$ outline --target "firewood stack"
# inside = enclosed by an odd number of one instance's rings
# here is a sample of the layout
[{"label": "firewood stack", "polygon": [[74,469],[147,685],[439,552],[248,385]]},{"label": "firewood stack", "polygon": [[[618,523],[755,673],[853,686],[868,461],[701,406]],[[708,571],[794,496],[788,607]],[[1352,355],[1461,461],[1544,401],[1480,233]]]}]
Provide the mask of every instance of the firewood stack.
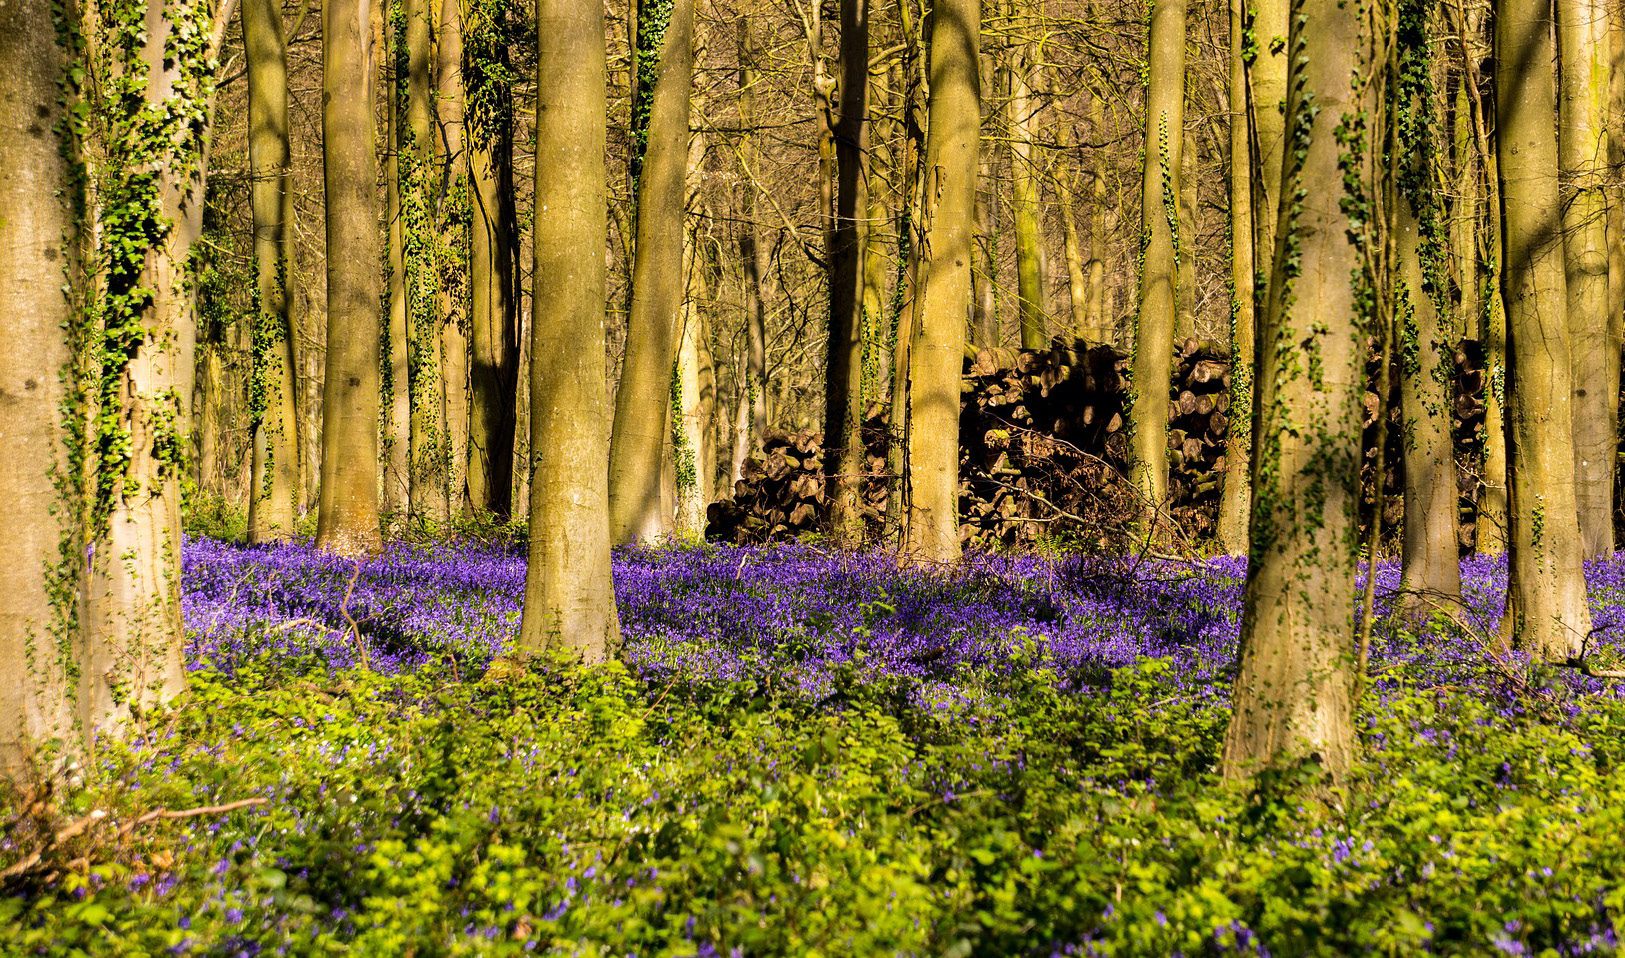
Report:
[{"label": "firewood stack", "polygon": [[1231,373],[1228,348],[1220,344],[1191,338],[1176,348],[1169,425],[1169,494],[1172,501],[1172,514],[1180,531],[1187,537],[1206,537],[1215,534],[1222,485],[1229,422]]}]

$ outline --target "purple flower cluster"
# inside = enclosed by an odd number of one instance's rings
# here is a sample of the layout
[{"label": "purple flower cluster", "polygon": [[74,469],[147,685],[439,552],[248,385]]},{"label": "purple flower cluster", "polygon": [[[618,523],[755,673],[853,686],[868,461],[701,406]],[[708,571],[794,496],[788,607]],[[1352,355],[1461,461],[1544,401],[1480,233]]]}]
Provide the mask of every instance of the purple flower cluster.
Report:
[{"label": "purple flower cluster", "polygon": [[[1081,690],[1107,683],[1111,671],[1149,657],[1165,660],[1176,695],[1203,699],[1223,694],[1238,638],[1245,562],[1229,559],[1188,562],[1124,558],[975,557],[951,573],[903,568],[887,553],[832,553],[805,545],[635,548],[617,551],[614,568],[627,665],[644,681],[746,682],[819,700],[832,692],[832,676],[842,669],[861,678],[904,678],[930,700],[951,704],[965,670],[1048,669],[1064,688]],[[395,547],[360,562],[335,558],[301,544],[258,548],[191,539],[184,551],[183,578],[192,667],[230,670],[248,661],[314,658],[335,669],[364,662],[376,671],[399,672],[441,659],[475,674],[512,643],[520,620],[525,561],[513,546],[467,543]],[[1378,566],[1379,624],[1371,658],[1379,690],[1399,678],[1431,685],[1494,680],[1482,636],[1493,635],[1505,585],[1505,560],[1469,559],[1463,566],[1464,600],[1459,619],[1476,627],[1477,637],[1453,628],[1420,638],[1392,628],[1385,615],[1400,578],[1396,563]],[[1587,565],[1598,630],[1592,647],[1606,650],[1621,632],[1625,558]],[[1603,693],[1611,685],[1574,676],[1563,679],[1574,690]]]}]

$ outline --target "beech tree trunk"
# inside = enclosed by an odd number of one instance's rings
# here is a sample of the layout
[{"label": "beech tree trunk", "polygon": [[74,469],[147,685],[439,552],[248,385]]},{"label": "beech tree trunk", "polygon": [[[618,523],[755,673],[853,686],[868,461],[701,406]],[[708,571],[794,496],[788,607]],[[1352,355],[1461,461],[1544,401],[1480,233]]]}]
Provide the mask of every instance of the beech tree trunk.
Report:
[{"label": "beech tree trunk", "polygon": [[401,168],[405,266],[407,281],[408,369],[410,408],[409,468],[411,517],[439,524],[448,518],[444,382],[442,378],[439,288],[435,251],[434,161],[435,149],[431,80],[433,26],[436,0],[402,0],[405,11],[406,110],[405,137],[397,149]]},{"label": "beech tree trunk", "polygon": [[380,546],[378,500],[379,340],[377,332],[380,304],[378,288],[379,248],[373,108],[369,98],[371,68],[368,56],[368,0],[323,0],[323,125],[327,266],[327,345],[322,410],[322,451],[316,547],[347,556],[361,556]]},{"label": "beech tree trunk", "polygon": [[1578,656],[1591,625],[1582,570],[1583,551],[1576,502],[1571,366],[1558,169],[1559,159],[1556,132],[1550,118],[1556,105],[1551,58],[1550,8],[1539,0],[1501,0],[1496,17],[1496,144],[1503,210],[1503,289],[1507,329],[1506,425],[1509,498],[1509,583],[1502,637],[1539,660],[1562,661]]},{"label": "beech tree trunk", "polygon": [[467,329],[469,182],[465,126],[465,88],[463,80],[463,33],[461,0],[442,0],[437,27],[436,99],[439,134],[436,140],[441,191],[439,204],[440,272],[438,287],[438,312],[445,433],[444,466],[448,515],[465,514],[472,504],[467,487],[470,406],[469,397],[469,339]]},{"label": "beech tree trunk", "polygon": [[[468,492],[471,503],[502,519],[512,513],[519,343],[518,291],[515,285],[518,233],[514,196],[513,123],[510,92],[506,88],[492,89],[505,78],[480,75],[465,78],[471,108],[467,116],[467,146],[472,194],[469,288],[469,321],[471,354]],[[483,23],[471,40],[480,43],[481,57],[506,59],[507,47],[492,25]]]},{"label": "beech tree trunk", "polygon": [[1356,552],[1361,451],[1360,402],[1365,382],[1366,333],[1351,280],[1362,265],[1362,239],[1350,235],[1342,158],[1346,151],[1362,158],[1355,174],[1369,183],[1373,145],[1340,143],[1337,131],[1347,117],[1375,114],[1369,92],[1360,99],[1353,84],[1366,29],[1362,11],[1339,0],[1299,0],[1289,40],[1293,76],[1285,112],[1287,141],[1301,145],[1281,181],[1281,192],[1295,200],[1280,207],[1277,234],[1289,239],[1297,257],[1277,256],[1261,330],[1253,467],[1252,557],[1245,592],[1239,665],[1222,764],[1225,775],[1239,778],[1273,766],[1315,761],[1335,778],[1347,772],[1356,749],[1352,718]]},{"label": "beech tree trunk", "polygon": [[290,157],[286,51],[281,4],[276,0],[243,0],[241,15],[246,54],[249,103],[249,152],[258,307],[254,329],[250,398],[253,465],[249,495],[248,538],[251,543],[282,541],[293,537],[300,494],[294,345],[290,320],[293,207]]},{"label": "beech tree trunk", "polygon": [[64,416],[84,413],[64,409],[70,390],[77,390],[68,335],[75,320],[74,304],[62,291],[75,275],[77,228],[72,210],[67,149],[61,137],[64,112],[59,84],[68,69],[67,54],[53,23],[54,0],[16,0],[0,6],[0,118],[0,206],[6,211],[0,222],[0,357],[0,448],[0,527],[7,531],[7,561],[0,563],[0,672],[8,676],[0,685],[0,777],[22,785],[51,770],[35,767],[42,750],[54,743],[72,746],[74,727],[71,663],[78,636],[84,548],[79,503],[58,482],[69,477],[69,432]]},{"label": "beech tree trunk", "polygon": [[616,400],[610,455],[609,513],[612,540],[619,543],[657,539],[672,532],[674,517],[663,501],[662,474],[672,454],[669,427],[675,324],[684,294],[682,255],[689,102],[692,68],[693,0],[672,0],[669,20],[664,26],[641,15],[637,58],[654,58],[654,88],[634,91],[634,127],[639,113],[647,113],[646,147],[637,167],[636,241],[625,352]]},{"label": "beech tree trunk", "polygon": [[617,654],[620,637],[611,569],[608,476],[601,466],[607,458],[604,332],[605,258],[595,254],[607,246],[605,149],[607,72],[603,6],[593,0],[537,0],[537,122],[536,207],[551,214],[538,219],[534,236],[533,313],[548,320],[531,324],[530,370],[532,459],[529,560],[519,646],[522,651],[563,648],[589,662],[601,662]]},{"label": "beech tree trunk", "polygon": [[[1009,121],[1012,205],[1016,251],[1020,339],[1023,349],[1043,349],[1049,344],[1044,295],[1039,179],[1034,144],[1037,111],[1041,104],[1032,92],[1032,64],[1034,53],[1030,42],[1018,42],[1010,52],[1010,88]],[[1023,36],[1030,29],[1023,0],[1011,2],[1012,28]]]},{"label": "beech tree trunk", "polygon": [[1232,299],[1230,308],[1231,374],[1230,405],[1218,529],[1219,544],[1228,556],[1248,555],[1248,527],[1252,504],[1250,477],[1250,443],[1257,294],[1255,288],[1255,215],[1268,215],[1269,211],[1253,209],[1254,168],[1249,123],[1246,68],[1243,45],[1245,0],[1229,0],[1230,48],[1229,100],[1229,185]]},{"label": "beech tree trunk", "polygon": [[1559,110],[1559,157],[1564,263],[1571,363],[1576,497],[1583,556],[1590,558],[1613,554],[1613,506],[1621,343],[1621,316],[1610,310],[1605,176],[1607,171],[1607,132],[1604,120],[1607,109],[1609,73],[1608,4],[1603,0],[1556,0],[1560,69]]},{"label": "beech tree trunk", "polygon": [[863,534],[859,478],[865,458],[860,432],[863,411],[863,291],[867,232],[865,221],[868,208],[867,190],[869,33],[868,0],[841,0],[840,112],[834,126],[836,173],[836,205],[830,252],[830,289],[824,432],[824,465],[832,534],[845,541],[856,542]]},{"label": "beech tree trunk", "polygon": [[1407,3],[1400,16],[1398,108],[1395,141],[1398,148],[1397,201],[1392,215],[1398,265],[1395,336],[1401,377],[1401,430],[1404,461],[1404,512],[1400,611],[1417,617],[1434,609],[1454,609],[1460,598],[1456,473],[1451,428],[1451,379],[1454,345],[1437,303],[1449,295],[1434,284],[1446,272],[1442,212],[1429,164],[1434,153],[1433,115],[1423,86],[1410,78],[1427,69],[1428,54],[1421,3]]},{"label": "beech tree trunk", "polygon": [[1133,355],[1133,394],[1131,453],[1132,480],[1143,501],[1144,521],[1153,534],[1160,534],[1163,510],[1168,504],[1167,471],[1167,434],[1169,387],[1176,320],[1180,241],[1176,233],[1183,136],[1186,0],[1162,0],[1151,7],[1145,153],[1142,186],[1142,236],[1146,236]]},{"label": "beech tree trunk", "polygon": [[919,562],[953,563],[961,556],[957,507],[958,426],[966,315],[971,291],[970,280],[980,116],[980,80],[977,61],[981,11],[978,0],[940,0],[932,10],[929,117],[925,160],[925,246],[920,252],[921,288],[909,357],[906,496],[907,510],[902,552]]},{"label": "beech tree trunk", "polygon": [[389,58],[385,158],[387,238],[387,313],[382,327],[384,346],[381,401],[383,405],[382,440],[382,509],[392,523],[404,519],[410,512],[410,480],[411,390],[409,297],[404,196],[402,153],[410,141],[406,131],[406,78],[409,68],[403,18],[391,17],[387,23],[386,48]]},{"label": "beech tree trunk", "polygon": [[[755,185],[747,182],[742,188],[741,211],[743,222],[739,228],[738,241],[744,284],[747,371],[745,376],[749,414],[739,421],[749,425],[746,432],[736,433],[733,481],[740,479],[746,455],[759,454],[768,423],[768,384],[766,370],[765,306],[762,296],[762,277],[767,271],[767,250],[761,246],[757,233]],[[754,135],[749,132],[754,123],[755,50],[749,36],[748,20],[742,16],[738,23],[739,86],[738,105],[741,128],[747,132],[742,136],[739,149],[740,160],[754,177],[758,166]]]}]

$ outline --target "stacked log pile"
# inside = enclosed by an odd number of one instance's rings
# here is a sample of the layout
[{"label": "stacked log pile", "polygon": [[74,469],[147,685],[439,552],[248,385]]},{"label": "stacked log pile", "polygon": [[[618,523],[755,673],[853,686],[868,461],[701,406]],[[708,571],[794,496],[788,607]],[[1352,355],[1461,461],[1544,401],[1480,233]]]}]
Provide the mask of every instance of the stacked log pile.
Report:
[{"label": "stacked log pile", "polygon": [[[983,350],[967,360],[962,386],[960,483],[961,539],[968,547],[1028,547],[1046,539],[1102,549],[1131,544],[1130,529],[1141,500],[1128,482],[1129,360],[1110,347],[1056,341],[1046,350]],[[1168,509],[1179,541],[1189,543],[1215,534],[1231,411],[1229,359],[1222,345],[1192,339],[1178,345],[1170,384]],[[821,436],[811,431],[770,434],[761,458],[748,459],[733,496],[710,506],[707,537],[737,543],[757,543],[828,531]],[[1485,372],[1478,344],[1466,340],[1456,349],[1453,415],[1461,499],[1460,540],[1464,550],[1473,546],[1483,431]],[[862,498],[869,533],[875,537],[883,531],[893,483],[886,469],[887,423],[883,408],[872,409],[863,429],[868,456]],[[1390,372],[1384,512],[1387,548],[1392,548],[1403,517],[1403,470],[1398,377]],[[1369,523],[1375,502],[1378,358],[1372,350],[1365,398],[1362,523]]]}]

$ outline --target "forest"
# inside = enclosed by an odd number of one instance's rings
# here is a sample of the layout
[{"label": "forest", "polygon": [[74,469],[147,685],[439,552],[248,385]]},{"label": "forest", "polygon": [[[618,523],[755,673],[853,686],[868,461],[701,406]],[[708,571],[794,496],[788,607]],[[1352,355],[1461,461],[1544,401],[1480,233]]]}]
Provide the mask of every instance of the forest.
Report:
[{"label": "forest", "polygon": [[1625,926],[1625,491],[1619,487],[1625,319],[1625,1],[1585,0],[0,0],[0,583],[0,956],[313,955],[801,956],[1612,955]]}]

